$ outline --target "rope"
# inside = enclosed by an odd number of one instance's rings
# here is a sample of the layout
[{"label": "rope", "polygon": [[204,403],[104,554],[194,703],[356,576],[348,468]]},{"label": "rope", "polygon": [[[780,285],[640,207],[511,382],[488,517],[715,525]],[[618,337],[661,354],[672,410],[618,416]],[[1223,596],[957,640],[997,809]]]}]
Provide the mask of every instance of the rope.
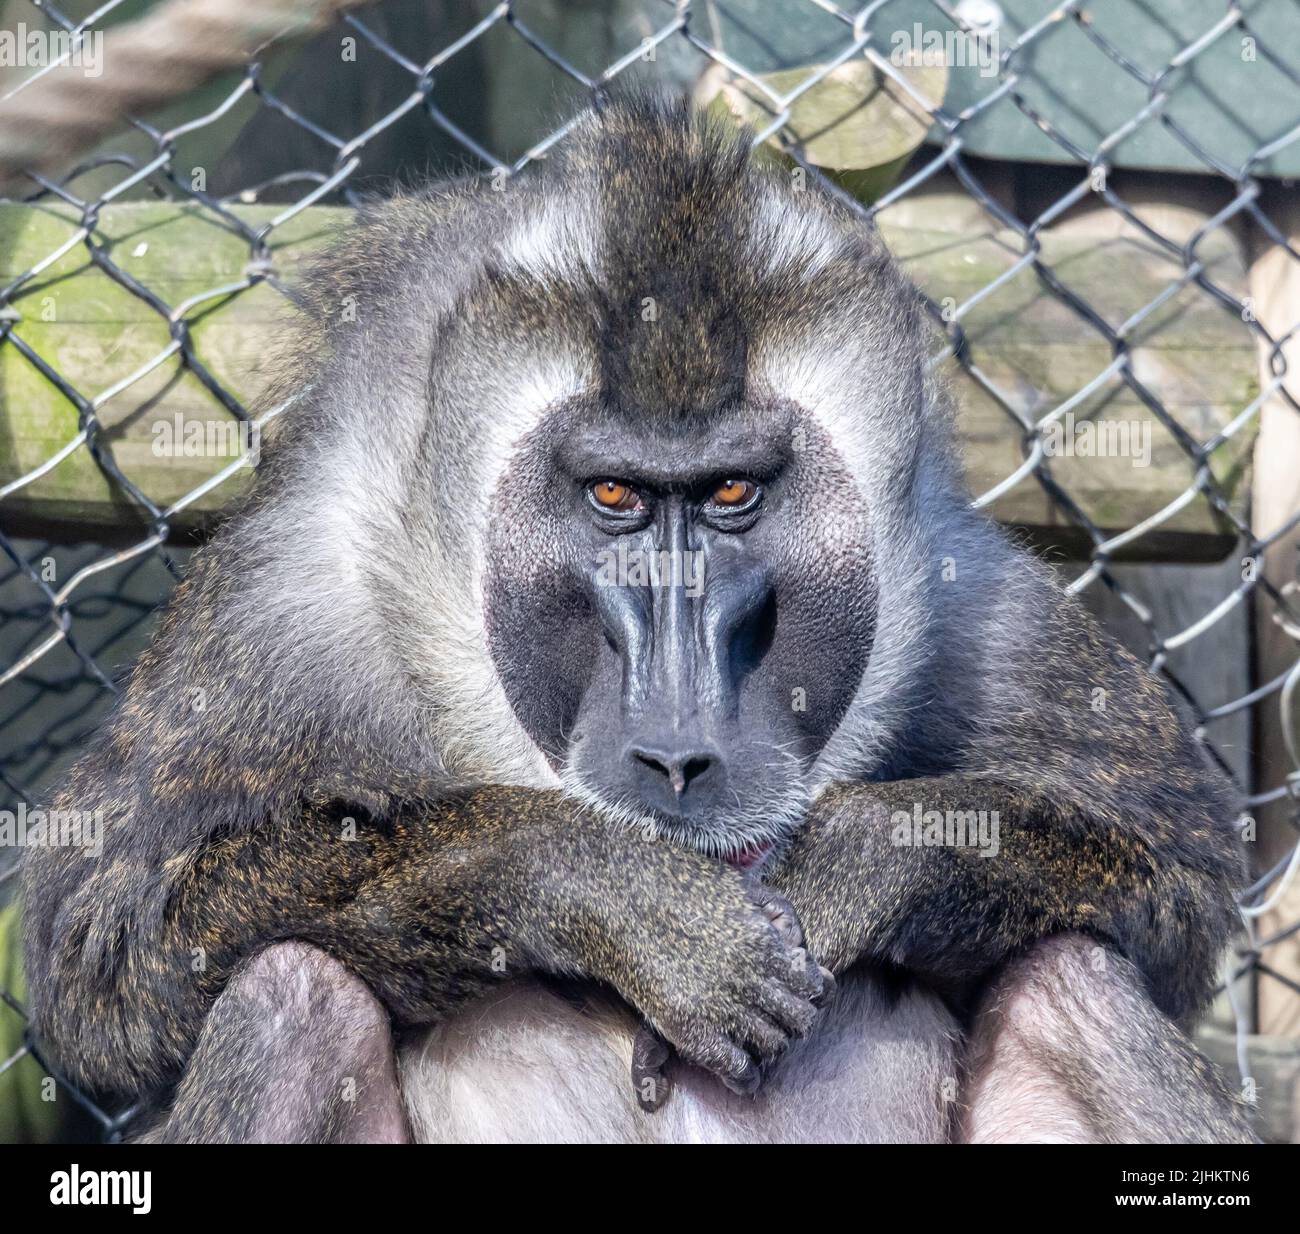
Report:
[{"label": "rope", "polygon": [[221,73],[244,65],[270,42],[301,39],[327,27],[345,12],[365,6],[371,0],[170,0],[141,19],[106,32],[103,45],[104,73],[94,78],[68,63],[30,80],[0,102],[0,190],[27,170],[44,171],[67,165],[135,114],[146,113],[181,97]]}]

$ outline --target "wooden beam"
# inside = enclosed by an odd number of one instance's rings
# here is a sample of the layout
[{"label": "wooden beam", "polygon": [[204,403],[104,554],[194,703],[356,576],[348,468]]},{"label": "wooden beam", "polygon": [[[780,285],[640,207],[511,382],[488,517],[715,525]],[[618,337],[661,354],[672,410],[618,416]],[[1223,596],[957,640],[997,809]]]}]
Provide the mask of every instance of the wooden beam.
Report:
[{"label": "wooden beam", "polygon": [[[79,217],[71,208],[0,205],[0,276],[6,284],[39,267],[13,294],[0,351],[0,488],[53,458],[80,430],[77,405],[21,349],[40,357],[83,397],[94,401],[153,362],[173,341],[165,315],[96,266],[78,235]],[[1133,373],[1201,441],[1226,426],[1256,396],[1258,376],[1253,340],[1245,324],[1195,286],[1178,286],[1183,264],[1133,230],[1116,226],[1113,211],[1084,212],[1040,234],[1042,262],[1115,327],[1164,294],[1169,297],[1129,335]],[[195,205],[111,204],[101,210],[93,240],[118,267],[172,310],[181,305],[195,357],[245,408],[259,408],[276,329],[293,310],[282,293],[265,281],[243,291],[194,300],[247,278],[248,238]],[[1013,407],[1037,418],[1072,397],[1112,363],[1112,346],[1026,269],[960,315],[972,363]],[[229,463],[228,457],[159,457],[153,449],[159,422],[220,423],[230,414],[175,353],[97,406],[98,441],[127,476],[162,509],[168,507]],[[1019,237],[1000,229],[958,188],[942,185],[904,198],[879,216],[886,239],[931,298],[960,307],[1015,265],[1023,250]],[[1055,457],[1046,468],[1106,535],[1118,534],[1160,511],[1193,483],[1195,467],[1135,392],[1114,378],[1073,409],[1078,425],[1089,415],[1151,426],[1150,465],[1131,458]],[[43,476],[0,499],[0,527],[55,536],[113,539],[138,535],[143,516],[81,445]],[[985,492],[1014,472],[1024,458],[1022,431],[999,400],[957,365],[948,363],[973,492]],[[1133,559],[1210,560],[1227,553],[1235,537],[1199,498],[1126,553]],[[1032,473],[991,507],[997,518],[1068,554],[1089,547]],[[268,240],[276,278],[290,284],[304,260],[351,218],[342,207],[305,209],[273,229]],[[1231,234],[1219,228],[1204,238],[1197,253],[1217,283],[1241,291],[1246,265]],[[1213,474],[1241,505],[1254,425],[1249,425],[1213,458]],[[243,484],[245,471],[189,505],[171,523],[182,534],[202,527]],[[230,212],[254,231],[276,217],[279,207],[248,206]]]},{"label": "wooden beam", "polygon": [[[111,206],[102,210],[93,239],[106,257],[165,306],[163,313],[96,265],[78,235],[78,215],[70,209],[0,205],[0,280],[7,283],[73,244],[22,286],[12,301],[11,337],[0,343],[0,488],[44,463],[76,437],[81,426],[77,404],[23,352],[22,346],[39,357],[85,399],[94,400],[148,366],[174,342],[165,311],[189,304],[182,316],[194,354],[212,378],[250,410],[257,410],[275,334],[297,311],[270,280],[202,299],[224,288],[240,288],[250,277],[250,237],[197,206],[146,203]],[[126,476],[160,508],[167,508],[231,463],[230,456],[158,455],[159,424],[225,425],[235,419],[213,392],[174,353],[96,409],[99,442]],[[37,480],[0,500],[0,526],[57,536],[113,539],[138,534],[145,515],[103,471],[83,445]],[[304,210],[275,228],[270,241],[276,280],[291,283],[304,259],[321,249],[352,212],[331,207]],[[184,508],[172,524],[181,533],[196,530],[223,508],[248,479],[246,469]],[[282,208],[252,205],[231,211],[253,233],[281,213]]]},{"label": "wooden beam", "polygon": [[[1036,421],[1080,393],[1115,361],[1115,349],[1102,331],[1045,285],[1033,268],[1025,267],[974,305],[969,302],[1014,268],[1026,251],[1019,233],[998,227],[963,187],[938,178],[881,213],[880,228],[910,274],[934,301],[953,309],[966,338],[966,365],[950,362],[944,369],[957,402],[967,470],[975,495],[989,491],[1025,461],[1024,434],[1012,411]],[[1158,306],[1126,331],[1129,373],[1196,442],[1207,442],[1252,403],[1259,390],[1252,332],[1241,317],[1185,278],[1184,262],[1094,196],[1039,233],[1039,260],[1068,292],[1116,331],[1153,303]],[[1086,456],[1082,451],[1044,460],[1044,469],[1106,537],[1118,534],[1161,512],[1195,482],[1196,465],[1138,391],[1116,374],[1070,409],[1075,423],[1135,424],[1139,441],[1149,432],[1151,458]],[[1121,560],[1219,560],[1236,545],[1236,532],[1199,496],[1118,555]],[[1032,474],[989,507],[999,521],[1025,530],[1040,546],[1072,556],[1087,555],[1093,544]],[[1208,278],[1240,300],[1247,292],[1246,263],[1239,240],[1225,227],[1206,232],[1195,250]],[[1210,458],[1210,470],[1238,516],[1245,516],[1249,459],[1257,421],[1252,419]],[[1186,242],[1215,210],[1152,197],[1129,202],[1140,220],[1177,243]]]},{"label": "wooden beam", "polygon": [[[1300,415],[1279,390],[1264,405],[1254,462],[1253,527],[1260,536],[1272,533],[1300,513]],[[1288,337],[1300,321],[1300,264],[1283,247],[1271,244],[1262,234],[1250,277],[1258,318],[1275,339],[1286,340],[1281,349],[1288,368],[1282,387],[1294,401],[1300,401],[1300,338]],[[1257,792],[1266,793],[1285,786],[1292,766],[1282,726],[1300,726],[1300,715],[1283,716],[1281,691],[1269,695],[1258,707]],[[1255,604],[1255,680],[1271,682],[1295,668],[1298,647],[1279,619],[1284,615],[1270,596],[1257,594]],[[1258,838],[1255,873],[1262,874],[1288,853],[1298,840],[1294,824],[1296,804],[1289,796],[1257,808]],[[1285,1037],[1300,1036],[1300,996],[1270,975],[1257,978],[1256,1005],[1258,1032]],[[1293,528],[1266,549],[1259,573],[1280,590],[1295,587],[1300,556],[1300,528]],[[1293,192],[1279,188],[1267,191],[1263,209],[1293,247],[1300,244],[1300,207]],[[1255,924],[1265,938],[1300,920],[1300,878],[1283,888],[1273,885],[1267,894],[1281,893],[1274,909]],[[1272,944],[1261,957],[1271,970],[1292,981],[1300,981],[1300,936],[1292,935]],[[1270,382],[1274,371],[1272,351],[1261,344],[1258,356],[1262,381]]]}]

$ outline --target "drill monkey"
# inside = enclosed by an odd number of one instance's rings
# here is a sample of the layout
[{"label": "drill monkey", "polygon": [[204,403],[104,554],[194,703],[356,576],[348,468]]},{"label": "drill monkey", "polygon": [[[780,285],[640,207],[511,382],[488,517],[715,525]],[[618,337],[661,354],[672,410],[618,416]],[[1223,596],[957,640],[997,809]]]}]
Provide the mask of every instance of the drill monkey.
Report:
[{"label": "drill monkey", "polygon": [[[196,559],[110,722],[65,785],[58,804],[105,808],[104,855],[34,851],[24,872],[32,1010],[37,1030],[72,1077],[111,1094],[158,1096],[157,1139],[1189,1139],[1243,1138],[1241,1119],[1174,1023],[1207,1000],[1241,872],[1231,798],[1154,680],[992,524],[968,507],[946,402],[927,382],[919,300],[876,238],[839,203],[754,167],[745,144],[668,103],[633,99],[594,113],[551,167],[500,194],[476,183],[438,186],[380,207],[309,280],[310,316],[283,387],[310,391],[278,424],[252,495]],[[997,816],[997,850],[909,842],[908,818]],[[657,1084],[663,1057],[636,1034],[640,1016],[676,1051],[672,1098],[632,1091],[626,1073]],[[630,572],[651,560],[682,563],[678,581],[638,586]]]}]

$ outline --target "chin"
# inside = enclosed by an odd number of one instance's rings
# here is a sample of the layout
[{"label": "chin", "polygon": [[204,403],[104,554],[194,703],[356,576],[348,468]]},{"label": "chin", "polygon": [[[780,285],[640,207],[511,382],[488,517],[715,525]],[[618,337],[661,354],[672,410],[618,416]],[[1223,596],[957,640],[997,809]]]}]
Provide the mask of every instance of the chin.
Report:
[{"label": "chin", "polygon": [[612,821],[641,831],[648,838],[662,838],[681,847],[694,850],[747,871],[758,872],[787,847],[800,827],[808,801],[800,786],[784,786],[777,792],[756,794],[750,802],[738,800],[725,808],[708,808],[695,813],[673,813],[646,802],[633,793],[595,786],[570,768],[561,775],[566,793]]}]

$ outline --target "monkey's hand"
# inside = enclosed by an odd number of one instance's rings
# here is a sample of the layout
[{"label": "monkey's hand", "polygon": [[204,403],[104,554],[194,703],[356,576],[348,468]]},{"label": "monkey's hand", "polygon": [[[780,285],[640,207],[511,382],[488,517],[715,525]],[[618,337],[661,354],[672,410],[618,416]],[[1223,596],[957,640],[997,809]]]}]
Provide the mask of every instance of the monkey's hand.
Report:
[{"label": "monkey's hand", "polygon": [[[782,980],[758,985],[757,1005],[751,1008],[751,1021],[770,1050],[751,1044],[744,1060],[737,1058],[733,1042],[722,1057],[736,1059],[742,1067],[739,1077],[701,1059],[698,1046],[695,1060],[718,1074],[726,1086],[740,1093],[753,1093],[762,1075],[753,1057],[779,1053],[793,1036],[804,1036],[813,1024],[817,1008],[824,1004],[834,990],[834,979],[827,968],[815,967],[821,983],[820,993],[809,1001],[795,990],[816,987],[803,945],[802,931],[792,905],[772,889],[752,882],[748,889],[755,904],[759,905],[788,950],[788,971],[779,971]],[[641,1025],[633,1045],[632,1076],[635,1095],[642,1109],[650,1113],[660,1109],[671,1093],[671,1082],[667,1068],[673,1050],[649,1023]],[[686,1027],[687,1036],[700,1034],[699,1022]],[[713,1058],[717,1051],[706,1046],[703,1054]]]},{"label": "monkey's hand", "polygon": [[[683,1059],[713,1073],[732,1091],[751,1094],[759,1085],[762,1067],[811,1029],[831,980],[806,953],[792,908],[778,894],[712,859],[661,840],[646,841],[629,832],[592,830],[586,838],[584,860],[557,879],[552,869],[538,879],[531,901],[540,907],[545,936],[522,938],[538,968],[582,973],[610,984]],[[649,1083],[638,1090],[638,1099],[653,1109],[667,1093],[656,1088],[668,1053],[642,1037],[634,1063],[634,1076]],[[598,835],[601,857],[593,861]]]}]

